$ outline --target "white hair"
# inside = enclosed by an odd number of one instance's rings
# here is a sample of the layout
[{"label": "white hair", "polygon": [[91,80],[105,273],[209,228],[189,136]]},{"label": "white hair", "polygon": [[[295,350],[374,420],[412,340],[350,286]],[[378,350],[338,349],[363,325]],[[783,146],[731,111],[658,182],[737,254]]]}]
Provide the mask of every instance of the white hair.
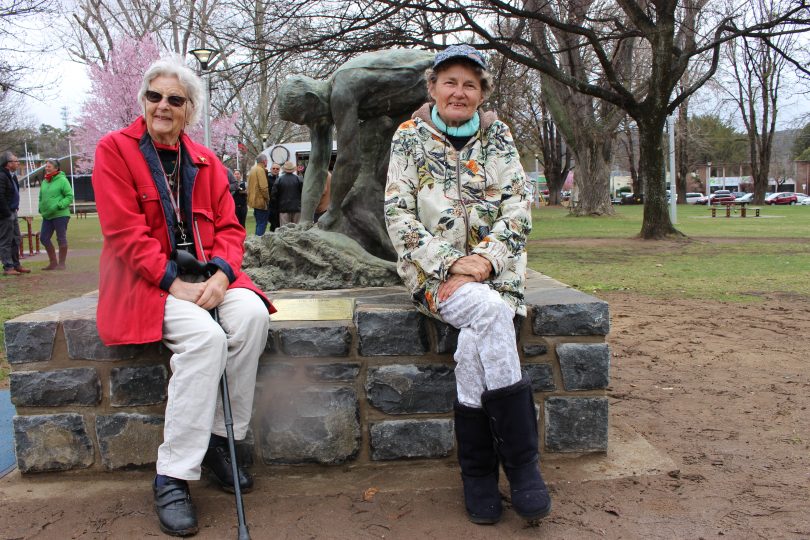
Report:
[{"label": "white hair", "polygon": [[187,94],[187,125],[193,126],[199,121],[203,108],[205,97],[202,80],[193,70],[185,64],[183,58],[178,55],[172,55],[160,59],[151,64],[144,74],[142,84],[137,96],[138,100],[141,104],[144,114],[145,110],[144,96],[151,82],[156,78],[161,76],[177,78]]}]

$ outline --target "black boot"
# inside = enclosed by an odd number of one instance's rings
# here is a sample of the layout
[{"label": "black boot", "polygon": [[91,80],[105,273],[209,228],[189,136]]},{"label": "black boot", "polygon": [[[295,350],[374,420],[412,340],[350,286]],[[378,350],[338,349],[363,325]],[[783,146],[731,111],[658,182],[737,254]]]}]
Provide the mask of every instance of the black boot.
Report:
[{"label": "black boot", "polygon": [[482,404],[491,422],[492,430],[495,436],[495,444],[509,482],[513,507],[520,516],[530,520],[538,519],[548,515],[551,509],[551,501],[538,467],[538,436],[537,423],[529,376],[524,374],[522,380],[513,385],[498,389],[485,391],[482,395]]},{"label": "black boot", "polygon": [[[231,461],[226,438],[222,437],[212,434],[209,446],[202,463],[202,467],[210,473],[212,477],[220,486],[225,492],[234,493],[234,487]],[[254,484],[252,476],[241,466],[237,460],[239,482],[240,488],[242,493],[247,493],[251,491]]]},{"label": "black boot", "polygon": [[482,409],[468,407],[455,401],[454,405],[455,413],[455,429],[458,459],[461,470],[466,511],[471,522],[479,524],[494,524],[500,520],[502,513],[502,506],[498,483],[498,460],[488,417]]},{"label": "black boot", "polygon": [[163,476],[161,485],[158,487],[158,477],[153,484],[154,504],[159,520],[160,528],[164,533],[174,536],[190,536],[196,534],[198,526],[195,508],[191,500],[187,482],[183,480]]}]

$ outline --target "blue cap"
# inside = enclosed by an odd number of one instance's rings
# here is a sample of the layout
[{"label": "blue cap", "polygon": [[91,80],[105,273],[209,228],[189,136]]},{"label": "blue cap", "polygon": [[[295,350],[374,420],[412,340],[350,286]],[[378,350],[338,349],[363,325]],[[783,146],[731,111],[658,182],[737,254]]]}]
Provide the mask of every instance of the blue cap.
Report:
[{"label": "blue cap", "polygon": [[488,69],[486,62],[481,52],[467,44],[462,44],[460,45],[452,45],[441,51],[436,54],[433,66],[435,68],[442,63],[455,58],[464,58],[470,61],[484,69]]}]

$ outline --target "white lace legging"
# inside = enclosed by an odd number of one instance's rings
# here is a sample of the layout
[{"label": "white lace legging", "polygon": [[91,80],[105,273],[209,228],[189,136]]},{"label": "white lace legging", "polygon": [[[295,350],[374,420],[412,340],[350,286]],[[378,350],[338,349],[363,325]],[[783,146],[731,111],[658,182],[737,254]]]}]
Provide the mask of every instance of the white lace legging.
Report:
[{"label": "white lace legging", "polygon": [[493,289],[481,283],[467,283],[455,291],[451,297],[440,304],[439,313],[446,322],[459,330],[458,343],[454,358],[457,363],[455,371],[458,401],[465,406],[480,408],[482,391],[510,386],[521,380],[520,362],[517,350],[515,332],[513,323],[514,311]]}]

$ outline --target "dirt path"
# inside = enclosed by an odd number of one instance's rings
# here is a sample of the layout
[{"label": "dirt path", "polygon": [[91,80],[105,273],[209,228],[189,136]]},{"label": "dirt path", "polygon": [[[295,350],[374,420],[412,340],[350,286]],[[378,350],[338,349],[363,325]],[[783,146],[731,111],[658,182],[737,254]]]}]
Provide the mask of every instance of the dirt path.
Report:
[{"label": "dirt path", "polygon": [[[361,538],[441,539],[542,538],[567,539],[610,538],[810,538],[810,413],[810,376],[807,369],[810,331],[810,298],[770,298],[760,305],[745,305],[687,300],[657,301],[624,293],[605,294],[610,303],[613,327],[609,340],[612,349],[611,422],[639,433],[674,466],[657,473],[630,477],[585,479],[571,473],[571,463],[547,458],[544,467],[554,495],[554,512],[538,527],[528,527],[509,510],[495,527],[473,526],[464,518],[456,469],[446,466],[407,464],[363,472],[335,469],[289,469],[272,478],[260,478],[260,488],[246,497],[253,539],[280,538],[356,539]],[[54,481],[46,477],[23,481],[15,474],[0,481],[0,538],[131,538],[160,537],[151,508],[148,472]],[[232,498],[201,484],[192,488],[202,518],[199,539],[235,537]],[[365,502],[362,495],[370,486],[381,490]]]}]

